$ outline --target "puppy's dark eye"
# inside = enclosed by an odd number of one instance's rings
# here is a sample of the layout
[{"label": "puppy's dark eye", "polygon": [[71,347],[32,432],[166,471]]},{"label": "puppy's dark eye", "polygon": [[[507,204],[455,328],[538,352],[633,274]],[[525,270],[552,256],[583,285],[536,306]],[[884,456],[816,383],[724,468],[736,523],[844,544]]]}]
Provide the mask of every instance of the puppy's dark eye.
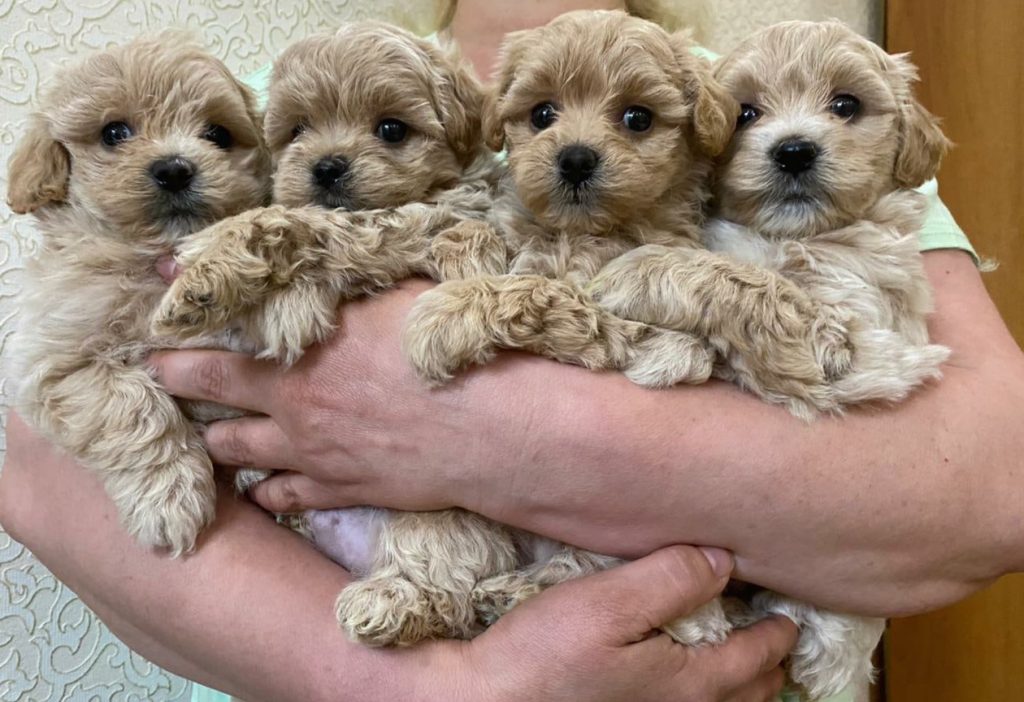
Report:
[{"label": "puppy's dark eye", "polygon": [[740,128],[752,123],[758,119],[762,114],[761,110],[754,106],[749,104],[742,104],[740,113],[737,122],[737,128]]},{"label": "puppy's dark eye", "polygon": [[133,136],[133,132],[130,126],[124,122],[116,121],[106,124],[102,129],[101,138],[103,143],[108,146],[113,147],[118,145]]},{"label": "puppy's dark eye", "polygon": [[408,128],[406,124],[400,120],[392,118],[386,118],[379,123],[376,129],[376,135],[385,142],[392,143],[399,143],[406,139]]},{"label": "puppy's dark eye", "polygon": [[307,131],[307,125],[301,122],[296,124],[293,128],[291,132],[291,140],[293,141],[297,139]]},{"label": "puppy's dark eye", "polygon": [[832,99],[828,107],[829,111],[841,118],[848,119],[859,113],[861,107],[861,103],[859,99],[852,95],[846,94],[841,94]]},{"label": "puppy's dark eye", "polygon": [[233,145],[234,140],[229,130],[220,125],[210,125],[204,133],[203,138],[213,143],[220,149],[229,149]]},{"label": "puppy's dark eye", "polygon": [[644,132],[651,128],[653,121],[653,114],[649,109],[638,106],[631,106],[624,111],[623,118],[623,124],[630,130],[636,132]]},{"label": "puppy's dark eye", "polygon": [[531,113],[531,123],[537,130],[543,130],[551,126],[557,119],[557,113],[554,106],[550,103],[542,103],[534,107]]}]

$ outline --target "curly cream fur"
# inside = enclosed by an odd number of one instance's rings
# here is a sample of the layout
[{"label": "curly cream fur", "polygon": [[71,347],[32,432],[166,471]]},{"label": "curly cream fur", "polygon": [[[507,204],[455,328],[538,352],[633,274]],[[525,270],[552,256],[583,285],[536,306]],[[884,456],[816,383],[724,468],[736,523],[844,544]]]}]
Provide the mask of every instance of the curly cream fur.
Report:
[{"label": "curly cream fur", "polygon": [[[105,51],[63,71],[48,91],[10,165],[10,199],[13,210],[35,212],[42,235],[41,249],[30,265],[21,309],[23,315],[13,354],[19,369],[18,409],[49,438],[96,472],[117,506],[124,526],[144,544],[169,548],[175,555],[192,549],[200,529],[213,518],[215,493],[211,464],[191,423],[144,369],[145,354],[153,347],[148,319],[165,288],[153,265],[193,230],[261,202],[268,189],[269,165],[252,96],[219,62],[176,34],[164,34]],[[188,158],[196,167],[195,185],[174,202],[158,189],[148,172],[151,163],[170,154]],[[130,125],[136,136],[112,148],[100,142],[103,125],[117,119]],[[223,150],[201,137],[210,124],[220,124],[231,132],[235,145]]]},{"label": "curly cream fur", "polygon": [[[903,56],[889,56],[842,24],[794,22],[771,27],[753,36],[717,65],[715,75],[739,101],[756,106],[762,115],[737,131],[714,176],[715,218],[706,226],[705,244],[720,257],[782,276],[810,300],[816,336],[831,343],[815,345],[815,354],[827,376],[812,395],[798,393],[750,361],[748,352],[713,326],[722,303],[708,297],[708,280],[717,277],[716,264],[703,254],[655,249],[636,251],[611,263],[601,274],[595,295],[614,313],[684,331],[706,332],[724,360],[715,372],[750,389],[768,401],[783,403],[801,417],[871,401],[896,402],[927,380],[939,377],[939,365],[950,355],[947,348],[929,344],[925,318],[931,310],[931,297],[916,239],[923,217],[923,197],[909,189],[934,176],[947,143],[935,120],[912,97],[913,68]],[[871,674],[870,655],[882,632],[882,622],[823,611],[768,592],[754,598],[755,613],[776,612],[792,617],[803,629],[790,663],[790,675],[814,699],[830,695]],[[811,140],[819,151],[812,170],[798,179],[777,169],[771,155],[778,143],[791,139]],[[740,324],[765,318],[758,294],[743,293],[728,301]],[[838,93],[860,98],[863,111],[848,120],[830,113],[827,106]]]},{"label": "curly cream fur", "polygon": [[[273,205],[232,217],[196,235],[178,254],[183,269],[152,320],[156,334],[182,340],[235,328],[262,356],[290,363],[334,329],[338,303],[388,286],[414,274],[442,279],[501,272],[508,266],[505,244],[483,221],[491,206],[496,166],[482,144],[479,113],[482,95],[468,68],[457,57],[396,28],[374,22],[345,25],[334,35],[316,35],[289,48],[274,67],[265,127],[276,165]],[[366,577],[340,593],[335,611],[342,628],[352,637],[371,645],[407,645],[428,637],[470,637],[480,629],[470,595],[478,580],[515,567],[513,543],[499,526],[466,512],[400,513],[381,510],[339,510],[308,517],[335,534],[319,543],[326,552]],[[311,172],[320,158],[344,157],[350,168],[339,188],[316,187]],[[408,123],[411,135],[401,144],[388,144],[373,134],[384,116]],[[244,473],[245,486],[263,476]],[[353,550],[367,554],[362,563]]]}]

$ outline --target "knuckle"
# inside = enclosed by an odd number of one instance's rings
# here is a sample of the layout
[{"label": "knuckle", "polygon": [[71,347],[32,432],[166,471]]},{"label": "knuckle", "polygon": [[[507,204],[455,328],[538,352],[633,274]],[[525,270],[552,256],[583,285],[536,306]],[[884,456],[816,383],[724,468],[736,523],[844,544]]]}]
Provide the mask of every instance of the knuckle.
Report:
[{"label": "knuckle", "polygon": [[203,397],[216,401],[223,400],[227,395],[229,383],[229,371],[225,361],[218,358],[208,358],[198,363],[193,367],[192,376],[192,381],[195,388]]},{"label": "knuckle", "polygon": [[274,511],[284,513],[293,513],[302,510],[300,496],[291,481],[281,477],[281,479],[271,482],[268,487]]},{"label": "knuckle", "polygon": [[229,460],[233,465],[246,466],[254,463],[251,447],[240,425],[234,422],[217,424],[208,433],[208,441],[216,444],[220,447],[225,459]]}]

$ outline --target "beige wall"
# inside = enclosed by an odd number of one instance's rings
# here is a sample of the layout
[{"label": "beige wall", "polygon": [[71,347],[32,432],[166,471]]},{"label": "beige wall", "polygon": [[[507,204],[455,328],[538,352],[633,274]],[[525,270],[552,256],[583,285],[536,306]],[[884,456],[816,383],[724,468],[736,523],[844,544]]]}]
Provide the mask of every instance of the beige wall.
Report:
[{"label": "beige wall", "polygon": [[[341,20],[380,15],[427,32],[435,26],[440,12],[434,2],[319,0],[242,0],[212,3],[201,0],[0,0],[0,164],[6,164],[41,83],[61,62],[145,31],[171,26],[192,27],[236,72],[245,73],[263,64],[293,40],[313,30],[334,26]],[[21,546],[0,531],[0,702],[75,700],[188,700],[189,684],[149,664],[124,648],[89,611]],[[737,39],[755,27],[788,18],[842,18],[868,35],[878,38],[881,0],[727,0],[675,0],[687,16],[704,17],[708,46],[725,52]],[[15,218],[6,206],[0,203],[0,355],[5,350],[17,318],[17,295],[22,262],[33,251],[35,234],[28,218]],[[0,405],[6,406],[10,395],[9,378],[0,378]],[[0,175],[0,192],[6,193],[6,168]]]}]

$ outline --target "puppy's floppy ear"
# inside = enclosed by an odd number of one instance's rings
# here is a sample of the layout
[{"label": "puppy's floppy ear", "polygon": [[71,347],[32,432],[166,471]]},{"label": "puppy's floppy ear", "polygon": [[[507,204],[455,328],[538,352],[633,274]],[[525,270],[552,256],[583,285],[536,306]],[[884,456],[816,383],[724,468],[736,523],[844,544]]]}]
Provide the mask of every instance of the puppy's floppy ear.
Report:
[{"label": "puppy's floppy ear", "polygon": [[27,132],[16,149],[9,163],[8,180],[8,204],[14,212],[21,214],[32,212],[50,203],[60,203],[66,200],[71,168],[70,156],[65,147],[51,136],[46,122],[39,116],[33,116],[30,120]]},{"label": "puppy's floppy ear", "polygon": [[889,56],[887,67],[894,80],[903,84],[895,86],[897,95],[903,95],[899,109],[899,148],[894,169],[894,180],[899,186],[915,189],[936,175],[942,158],[952,144],[939,128],[939,119],[933,115],[917,101],[913,94],[913,83],[917,81],[917,71],[905,55]]},{"label": "puppy's floppy ear", "polygon": [[734,132],[740,109],[739,103],[714,79],[709,62],[693,53],[691,49],[693,45],[688,32],[678,32],[670,36],[671,45],[682,74],[682,88],[684,99],[693,106],[692,119],[693,141],[705,156],[716,157],[726,149]]},{"label": "puppy's floppy ear", "polygon": [[483,114],[483,130],[485,142],[490,149],[497,152],[503,148],[505,139],[502,113],[504,99],[514,79],[519,62],[525,54],[527,47],[526,37],[531,34],[532,30],[522,30],[507,34],[499,53],[499,64],[494,84],[487,92],[484,103]]},{"label": "puppy's floppy ear", "polygon": [[482,142],[482,115],[484,98],[482,88],[468,63],[462,59],[454,47],[448,47],[438,53],[438,59],[444,78],[441,98],[445,132],[450,145],[463,164],[467,165],[475,156]]}]

